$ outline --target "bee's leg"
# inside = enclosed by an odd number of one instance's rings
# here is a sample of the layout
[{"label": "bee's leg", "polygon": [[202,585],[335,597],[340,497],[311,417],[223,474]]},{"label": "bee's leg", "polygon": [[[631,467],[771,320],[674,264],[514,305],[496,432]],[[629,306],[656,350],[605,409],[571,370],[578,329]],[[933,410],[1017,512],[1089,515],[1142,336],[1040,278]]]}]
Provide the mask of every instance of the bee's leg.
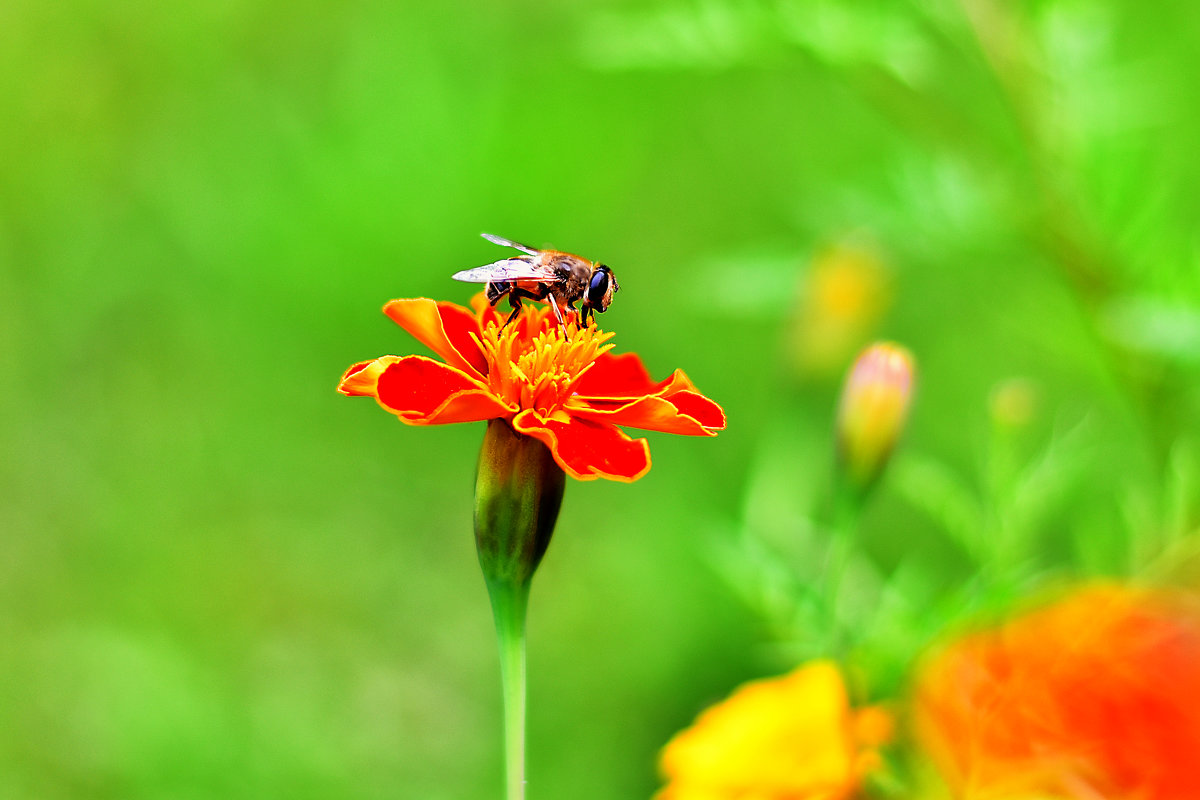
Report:
[{"label": "bee's leg", "polygon": [[569,339],[562,311],[555,297],[552,294],[549,299],[549,303],[551,307],[563,333],[564,339]]},{"label": "bee's leg", "polygon": [[522,309],[521,301],[523,298],[535,300],[541,300],[545,298],[546,292],[542,286],[543,291],[539,292],[522,288],[518,286],[513,282],[506,282],[507,290],[506,289],[512,311],[505,323],[505,327],[515,319]]},{"label": "bee's leg", "polygon": [[521,311],[521,296],[514,290],[508,293],[510,305],[512,310],[501,329],[502,330],[510,324]]},{"label": "bee's leg", "polygon": [[562,331],[564,339],[569,339],[563,313],[563,307],[571,308],[569,303],[563,298],[562,293],[550,285],[542,284],[539,288],[537,299],[546,301],[550,306]]}]

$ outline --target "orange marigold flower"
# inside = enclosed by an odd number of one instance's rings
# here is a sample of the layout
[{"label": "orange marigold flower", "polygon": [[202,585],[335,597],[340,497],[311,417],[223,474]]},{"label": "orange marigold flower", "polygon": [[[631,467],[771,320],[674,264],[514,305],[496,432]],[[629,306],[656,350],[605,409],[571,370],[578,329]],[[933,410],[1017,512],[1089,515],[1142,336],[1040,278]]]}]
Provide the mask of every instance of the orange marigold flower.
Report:
[{"label": "orange marigold flower", "polygon": [[353,365],[343,376],[338,389],[345,395],[374,397],[382,407],[407,424],[420,425],[505,419],[516,432],[538,439],[550,449],[557,464],[571,477],[583,480],[602,478],[631,482],[650,470],[649,443],[627,436],[617,425],[688,435],[712,436],[726,425],[721,407],[701,394],[680,369],[661,383],[653,381],[636,353],[612,354],[611,333],[570,324],[566,339],[547,306],[526,305],[516,319],[505,328],[502,316],[479,295],[472,300],[474,310],[425,298],[392,300],[383,312],[443,359],[444,363],[421,355],[386,356]]},{"label": "orange marigold flower", "polygon": [[1193,595],[1110,584],[1085,586],[1058,602],[993,629],[980,632],[952,644],[928,663],[918,684],[916,716],[918,734],[957,797],[979,800],[986,798],[1070,798],[1074,800],[1181,800],[1200,796],[1200,646],[1200,605]]},{"label": "orange marigold flower", "polygon": [[835,800],[852,796],[865,774],[881,765],[876,747],[891,738],[892,718],[879,707],[851,710],[840,671],[832,662],[820,661],[803,666],[788,675],[747,683],[721,703],[703,712],[692,726],[676,736],[663,750],[661,766],[668,783],[655,800]]}]

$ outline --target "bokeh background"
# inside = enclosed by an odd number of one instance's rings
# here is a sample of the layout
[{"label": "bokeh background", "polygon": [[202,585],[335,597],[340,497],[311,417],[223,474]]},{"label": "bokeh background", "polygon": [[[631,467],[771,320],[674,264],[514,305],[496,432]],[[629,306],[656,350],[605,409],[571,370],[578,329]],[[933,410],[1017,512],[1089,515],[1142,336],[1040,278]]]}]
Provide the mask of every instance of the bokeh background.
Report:
[{"label": "bokeh background", "polygon": [[428,296],[465,302],[472,291],[448,275],[498,257],[481,230],[577,252],[612,265],[623,287],[602,323],[662,377],[678,365],[728,411],[729,429],[711,441],[650,435],[655,467],[641,482],[570,484],[555,540],[534,584],[530,621],[530,797],[645,798],[657,787],[656,751],[700,709],[745,679],[786,670],[812,649],[795,594],[820,575],[832,460],[830,429],[840,378],[862,344],[886,336],[915,353],[920,382],[909,431],[865,516],[851,584],[858,587],[860,691],[870,697],[899,688],[921,648],[966,615],[1006,604],[1072,575],[1187,575],[1196,508],[1200,345],[1200,47],[1200,5],[1181,2],[716,0],[548,2],[7,2],[0,6],[0,754],[0,796],[13,799],[491,798],[501,789],[500,696],[491,620],[470,537],[471,490],[482,425],[414,429],[333,389],[351,362],[420,348],[378,311],[391,297]]}]

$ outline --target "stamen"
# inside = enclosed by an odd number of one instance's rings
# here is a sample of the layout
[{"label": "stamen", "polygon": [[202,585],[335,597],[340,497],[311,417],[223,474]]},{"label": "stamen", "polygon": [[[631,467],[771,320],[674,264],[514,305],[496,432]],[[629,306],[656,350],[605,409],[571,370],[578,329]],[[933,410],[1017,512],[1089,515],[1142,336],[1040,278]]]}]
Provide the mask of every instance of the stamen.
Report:
[{"label": "stamen", "polygon": [[491,389],[510,403],[535,410],[544,417],[550,417],[571,397],[576,383],[593,365],[596,358],[615,346],[607,342],[614,334],[591,327],[580,329],[575,323],[568,326],[569,338],[565,338],[557,323],[548,319],[550,310],[527,307],[522,317],[502,329],[493,323],[488,325],[476,339],[488,362],[488,381]]}]

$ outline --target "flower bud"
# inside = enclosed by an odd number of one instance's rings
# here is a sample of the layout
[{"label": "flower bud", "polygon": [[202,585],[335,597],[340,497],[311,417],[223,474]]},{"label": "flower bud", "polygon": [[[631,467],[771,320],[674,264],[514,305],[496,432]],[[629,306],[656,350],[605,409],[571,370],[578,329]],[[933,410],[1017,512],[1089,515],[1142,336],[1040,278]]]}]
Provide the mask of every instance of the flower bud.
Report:
[{"label": "flower bud", "polygon": [[836,428],[838,458],[843,477],[852,489],[861,494],[868,491],[881,474],[904,427],[912,395],[914,380],[913,358],[907,349],[892,343],[876,343],[864,350],[855,362],[844,384],[839,407]]},{"label": "flower bud", "polygon": [[488,424],[479,459],[475,496],[475,535],[479,560],[488,586],[503,585],[519,588],[528,584],[548,546],[560,508],[565,486],[565,474],[555,461],[549,449],[540,440],[517,433],[504,419],[492,419]]}]

